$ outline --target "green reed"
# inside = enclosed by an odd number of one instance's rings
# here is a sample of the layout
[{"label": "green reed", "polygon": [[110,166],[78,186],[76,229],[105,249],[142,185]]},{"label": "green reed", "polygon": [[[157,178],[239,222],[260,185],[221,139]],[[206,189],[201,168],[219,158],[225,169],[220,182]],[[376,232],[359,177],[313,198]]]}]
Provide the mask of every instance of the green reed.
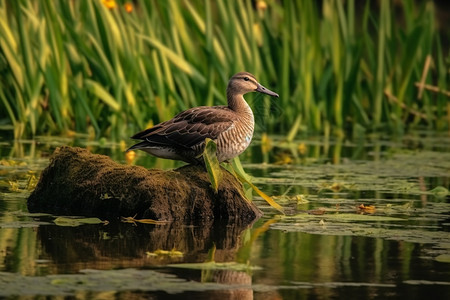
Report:
[{"label": "green reed", "polygon": [[370,2],[327,0],[320,2],[303,0],[295,1],[171,1],[137,1],[129,14],[119,1],[114,8],[107,8],[102,1],[2,1],[0,5],[0,126],[4,129],[12,129],[16,138],[45,134],[89,133],[95,137],[106,136],[116,140],[123,139],[137,130],[168,119],[178,112],[192,106],[222,104],[226,103],[225,90],[228,78],[238,71],[245,70],[254,73],[261,82],[280,94],[280,98],[276,100],[249,95],[254,109],[264,116],[263,131],[288,134],[293,124],[300,123],[299,130],[325,134],[332,128],[337,135],[344,135],[350,129],[402,131],[411,126],[427,126],[433,129],[448,129],[448,115],[449,52],[442,47],[439,34],[436,29],[435,8],[431,0],[419,5],[412,0]]}]

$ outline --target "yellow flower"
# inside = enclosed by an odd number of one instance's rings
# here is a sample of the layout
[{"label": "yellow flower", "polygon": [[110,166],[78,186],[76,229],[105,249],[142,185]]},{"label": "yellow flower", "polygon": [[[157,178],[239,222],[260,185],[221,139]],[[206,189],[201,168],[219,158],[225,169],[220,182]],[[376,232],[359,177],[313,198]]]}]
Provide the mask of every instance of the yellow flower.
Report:
[{"label": "yellow flower", "polygon": [[133,10],[133,6],[131,2],[127,2],[124,4],[124,8],[127,13],[131,13]]},{"label": "yellow flower", "polygon": [[265,11],[267,8],[267,3],[264,1],[257,1],[256,6],[257,10],[261,11]]},{"label": "yellow flower", "polygon": [[276,160],[273,164],[280,165],[292,164],[294,161],[290,153],[286,151],[284,151],[276,155]]},{"label": "yellow flower", "polygon": [[254,37],[256,41],[258,46],[262,46],[263,42],[263,40],[262,31],[260,26],[259,23],[254,23],[253,25],[253,29]]},{"label": "yellow flower", "polygon": [[307,148],[305,144],[303,143],[301,143],[299,144],[297,149],[300,155],[305,155],[307,151]]},{"label": "yellow flower", "polygon": [[112,0],[102,0],[104,6],[108,8],[109,9],[113,9],[117,7],[116,1]]},{"label": "yellow flower", "polygon": [[272,142],[271,140],[266,133],[263,133],[261,139],[261,145],[262,153],[264,154],[269,152],[272,148]]},{"label": "yellow flower", "polygon": [[127,164],[131,165],[132,164],[133,164],[136,158],[136,152],[131,150],[132,151],[128,151],[125,155],[126,160]]}]

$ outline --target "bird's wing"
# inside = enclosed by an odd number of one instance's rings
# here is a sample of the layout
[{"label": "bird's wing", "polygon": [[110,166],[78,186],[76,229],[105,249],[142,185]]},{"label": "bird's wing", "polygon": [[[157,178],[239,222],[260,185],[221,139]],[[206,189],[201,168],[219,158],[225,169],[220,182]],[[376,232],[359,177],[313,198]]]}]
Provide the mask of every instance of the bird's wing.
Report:
[{"label": "bird's wing", "polygon": [[206,138],[217,139],[221,133],[229,129],[233,124],[231,116],[232,114],[227,107],[217,106],[219,107],[196,107],[180,113],[171,120],[158,124],[151,128],[135,134],[132,138],[146,141],[150,144],[164,146],[164,145],[191,148],[198,144],[203,142]]}]

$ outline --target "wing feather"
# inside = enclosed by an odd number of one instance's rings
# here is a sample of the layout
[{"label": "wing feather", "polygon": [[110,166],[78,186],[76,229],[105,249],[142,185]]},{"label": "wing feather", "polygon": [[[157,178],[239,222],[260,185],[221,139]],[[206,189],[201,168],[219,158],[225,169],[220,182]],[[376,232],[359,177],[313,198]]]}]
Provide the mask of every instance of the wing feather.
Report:
[{"label": "wing feather", "polygon": [[150,145],[166,146],[184,148],[191,148],[202,142],[207,138],[213,139],[217,139],[221,133],[230,128],[233,124],[233,113],[225,106],[217,106],[213,107],[196,107],[180,113],[170,120],[156,125],[153,127],[137,133],[131,138],[143,140]]}]

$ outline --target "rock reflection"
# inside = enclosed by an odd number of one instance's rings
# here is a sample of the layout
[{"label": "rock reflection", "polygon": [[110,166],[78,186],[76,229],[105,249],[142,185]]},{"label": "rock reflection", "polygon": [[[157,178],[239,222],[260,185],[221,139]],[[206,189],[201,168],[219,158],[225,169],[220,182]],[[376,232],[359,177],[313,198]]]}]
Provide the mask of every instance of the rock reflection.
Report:
[{"label": "rock reflection", "polygon": [[[135,225],[116,222],[105,225],[88,225],[76,227],[42,226],[38,229],[38,237],[42,247],[43,259],[47,258],[53,263],[47,267],[50,274],[60,274],[77,273],[81,270],[88,269],[105,270],[127,268],[149,268],[177,263],[202,263],[211,260],[209,252],[214,247],[214,261],[219,263],[236,261],[236,255],[241,245],[241,234],[246,227],[236,224],[210,221],[195,225],[185,225],[177,223],[158,225],[139,224]],[[231,270],[194,270],[170,268],[166,267],[160,271],[174,273],[177,277],[192,281],[217,283],[224,286],[213,291],[208,291],[208,295],[224,299],[253,299],[253,293],[251,286],[251,275],[246,272]],[[158,250],[176,250],[184,255],[147,255]]]},{"label": "rock reflection", "polygon": [[211,279],[214,282],[231,285],[244,285],[249,287],[245,288],[231,290],[227,290],[211,291],[206,293],[206,295],[210,296],[210,299],[253,299],[253,290],[251,289],[252,279],[248,273],[235,271],[225,270],[217,271],[212,274]]}]

